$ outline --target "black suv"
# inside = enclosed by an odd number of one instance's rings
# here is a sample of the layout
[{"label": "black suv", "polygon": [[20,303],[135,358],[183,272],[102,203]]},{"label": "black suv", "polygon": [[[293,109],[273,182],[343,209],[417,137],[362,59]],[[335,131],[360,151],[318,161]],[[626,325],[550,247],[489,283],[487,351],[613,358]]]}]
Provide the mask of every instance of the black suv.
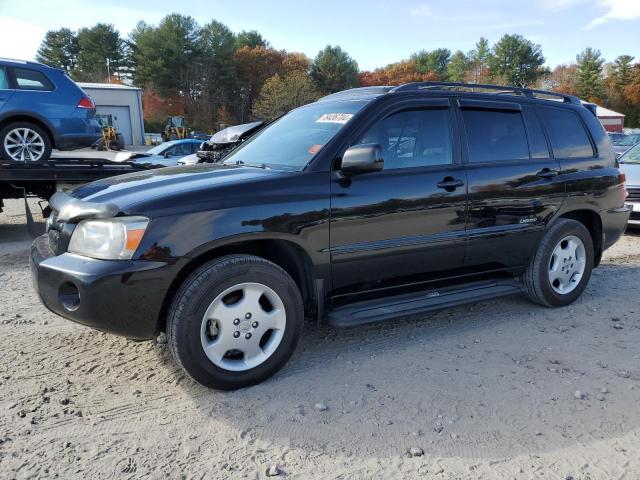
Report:
[{"label": "black suv", "polygon": [[176,167],[101,180],[53,197],[47,234],[35,240],[30,254],[34,279],[42,301],[52,311],[77,322],[134,339],[150,339],[164,330],[175,359],[193,379],[209,387],[232,389],[263,381],[281,368],[290,357],[300,338],[305,317],[337,326],[350,326],[415,314],[523,291],[535,303],[554,308],[571,303],[581,295],[603,252],[621,237],[629,216],[623,175],[619,172],[610,141],[593,112],[574,97],[526,89],[442,83],[414,83],[401,86],[356,89],[334,94],[292,111],[257,133],[219,164]]}]

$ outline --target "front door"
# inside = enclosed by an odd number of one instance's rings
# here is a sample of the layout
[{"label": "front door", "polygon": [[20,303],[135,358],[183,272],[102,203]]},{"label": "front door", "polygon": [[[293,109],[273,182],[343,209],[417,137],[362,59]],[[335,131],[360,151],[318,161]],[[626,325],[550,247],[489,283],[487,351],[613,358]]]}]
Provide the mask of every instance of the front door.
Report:
[{"label": "front door", "polygon": [[558,162],[551,157],[546,139],[533,107],[514,102],[461,99],[459,103],[467,149],[467,166],[469,203],[467,231],[467,245],[465,266],[482,270],[492,270],[525,265],[537,247],[547,222],[560,207],[565,195],[565,186],[559,175],[560,168]]},{"label": "front door", "polygon": [[464,167],[459,163],[457,133],[447,99],[418,102],[413,101],[410,108],[400,106],[380,116],[363,134],[358,134],[351,145],[377,143],[382,147],[384,170],[345,178],[338,170],[332,172],[330,246],[334,291],[350,293],[405,283],[439,275],[443,272],[462,266],[465,246],[466,180]]}]

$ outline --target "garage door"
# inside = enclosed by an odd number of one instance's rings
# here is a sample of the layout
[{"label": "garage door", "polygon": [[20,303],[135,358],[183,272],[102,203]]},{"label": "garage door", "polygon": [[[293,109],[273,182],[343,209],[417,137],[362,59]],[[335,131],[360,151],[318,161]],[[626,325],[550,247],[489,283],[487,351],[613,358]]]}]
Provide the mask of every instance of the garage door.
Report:
[{"label": "garage door", "polygon": [[130,110],[128,106],[99,106],[96,107],[97,114],[112,115],[114,127],[116,128],[117,132],[122,134],[126,145],[130,145],[133,143],[132,136],[132,127]]}]

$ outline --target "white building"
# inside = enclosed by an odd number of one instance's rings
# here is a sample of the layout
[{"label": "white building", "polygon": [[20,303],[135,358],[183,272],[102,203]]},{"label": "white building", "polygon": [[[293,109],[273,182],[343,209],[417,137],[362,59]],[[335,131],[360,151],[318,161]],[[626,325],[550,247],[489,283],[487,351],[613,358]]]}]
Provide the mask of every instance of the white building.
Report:
[{"label": "white building", "polygon": [[117,84],[87,83],[77,83],[95,102],[97,114],[111,114],[114,126],[118,132],[122,134],[126,145],[144,145],[144,126],[141,93],[141,89],[129,86]]}]

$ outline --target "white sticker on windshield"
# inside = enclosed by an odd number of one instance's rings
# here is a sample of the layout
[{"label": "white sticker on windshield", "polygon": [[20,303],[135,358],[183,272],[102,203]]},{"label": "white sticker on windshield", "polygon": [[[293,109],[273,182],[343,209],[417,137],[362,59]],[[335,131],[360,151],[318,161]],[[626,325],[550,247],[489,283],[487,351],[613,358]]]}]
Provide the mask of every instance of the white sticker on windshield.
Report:
[{"label": "white sticker on windshield", "polygon": [[322,115],[315,123],[338,123],[343,124],[350,120],[353,114],[345,113],[328,113]]}]

